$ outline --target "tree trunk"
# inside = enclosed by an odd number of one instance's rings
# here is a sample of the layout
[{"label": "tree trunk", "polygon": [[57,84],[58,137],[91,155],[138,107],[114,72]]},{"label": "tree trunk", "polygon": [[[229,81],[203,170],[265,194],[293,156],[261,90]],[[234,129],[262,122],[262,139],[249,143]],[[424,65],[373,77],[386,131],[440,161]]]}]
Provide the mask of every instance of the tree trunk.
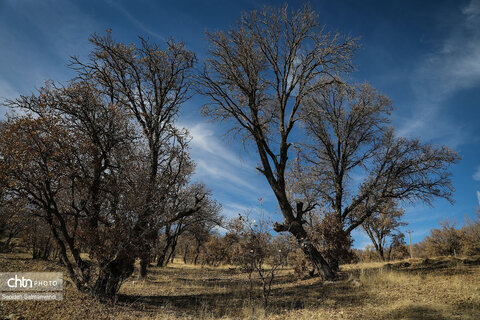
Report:
[{"label": "tree trunk", "polygon": [[[167,255],[168,250],[170,249],[171,239],[168,239],[168,240],[165,245],[158,258],[157,262],[157,266],[160,267],[165,267],[168,262]],[[168,256],[169,259],[171,257],[169,256]]]},{"label": "tree trunk", "polygon": [[37,245],[38,239],[36,235],[37,233],[37,228],[34,229],[34,234],[32,244],[32,259],[36,259],[37,257]]},{"label": "tree trunk", "polygon": [[48,259],[50,255],[51,246],[50,245],[50,237],[49,237],[46,242],[43,249],[43,253],[42,253],[40,258],[44,260],[48,260]]},{"label": "tree trunk", "polygon": [[52,261],[56,261],[59,257],[58,253],[58,249],[56,248],[53,249],[52,257]]},{"label": "tree trunk", "polygon": [[293,235],[294,235],[302,250],[315,269],[324,280],[333,280],[335,277],[335,273],[321,254],[317,249],[312,243],[305,230],[301,224],[297,221],[293,221],[289,227],[279,224],[278,223],[274,224],[274,230],[278,232],[289,231]]},{"label": "tree trunk", "polygon": [[169,250],[172,242],[173,238],[170,234],[167,233],[165,241],[165,244],[161,252],[160,253],[157,263],[157,264],[158,267],[162,267],[166,265],[167,262],[168,264],[168,259],[166,259],[168,250]]},{"label": "tree trunk", "polygon": [[307,239],[302,244],[302,249],[304,253],[313,265],[316,270],[324,280],[333,280],[336,276],[328,264],[320,253],[316,248],[310,241],[311,240]]},{"label": "tree trunk", "polygon": [[162,251],[159,256],[157,262],[157,267],[163,267],[165,262],[166,252],[164,251]]},{"label": "tree trunk", "polygon": [[142,252],[140,255],[140,263],[139,274],[138,278],[141,279],[145,279],[147,275],[148,269],[148,267],[150,263],[150,256],[149,252]]},{"label": "tree trunk", "polygon": [[102,300],[105,299],[113,299],[117,293],[123,281],[129,277],[133,273],[134,269],[134,263],[135,259],[127,255],[119,255],[115,260],[110,262],[105,265],[101,266],[100,272],[93,289],[93,292],[96,297]]},{"label": "tree trunk", "polygon": [[390,245],[387,252],[387,256],[389,261],[392,260],[392,250],[393,248],[392,247],[394,246]]},{"label": "tree trunk", "polygon": [[16,234],[13,232],[9,232],[9,235],[5,243],[4,244],[4,248],[6,252],[12,252],[13,250],[13,245],[11,248],[11,240],[14,238],[12,237]]},{"label": "tree trunk", "polygon": [[145,195],[145,210],[139,218],[136,230],[141,232],[138,239],[140,248],[142,248],[139,255],[140,261],[139,279],[145,279],[147,275],[148,269],[150,262],[151,242],[155,241],[157,233],[149,227],[149,220],[154,212],[152,202],[153,196],[152,196],[155,189],[157,172],[158,170],[158,145],[153,144],[153,139],[151,134],[147,134],[151,155],[150,170],[150,174],[147,192]]},{"label": "tree trunk", "polygon": [[189,246],[187,244],[184,249],[184,250],[183,260],[184,264],[187,264],[187,260],[188,250]]},{"label": "tree trunk", "polygon": [[196,252],[193,263],[195,265],[197,265],[198,260],[200,253],[200,246],[197,246]]},{"label": "tree trunk", "polygon": [[178,236],[174,236],[172,241],[171,244],[171,249],[167,259],[165,261],[165,266],[169,262],[173,263],[174,261],[176,251],[176,247],[178,238]]},{"label": "tree trunk", "polygon": [[381,245],[378,249],[378,253],[382,261],[386,261],[385,260],[384,250],[382,246]]},{"label": "tree trunk", "polygon": [[193,263],[194,265],[198,265],[197,264],[200,253],[201,243],[199,239],[197,238],[196,237],[196,242],[195,255]]}]

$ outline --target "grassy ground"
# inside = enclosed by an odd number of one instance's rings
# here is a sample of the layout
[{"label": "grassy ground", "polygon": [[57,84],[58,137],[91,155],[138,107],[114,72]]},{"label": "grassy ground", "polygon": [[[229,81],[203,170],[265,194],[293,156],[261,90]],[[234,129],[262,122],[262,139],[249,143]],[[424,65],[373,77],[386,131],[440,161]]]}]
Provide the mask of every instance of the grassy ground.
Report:
[{"label": "grassy ground", "polygon": [[[324,283],[318,279],[298,280],[291,270],[281,270],[274,284],[269,308],[264,310],[260,287],[256,286],[252,294],[246,274],[227,267],[213,268],[207,267],[203,268],[175,263],[165,268],[152,267],[147,280],[139,282],[133,277],[123,284],[116,304],[102,304],[87,296],[79,293],[71,286],[64,288],[64,301],[31,301],[27,302],[11,301],[0,301],[0,319],[211,319],[215,318],[228,319],[427,319],[480,319],[480,266],[467,264],[452,258],[438,258],[427,261],[416,259],[406,260],[410,265],[375,263],[342,266],[341,280]],[[0,255],[0,271],[62,271],[54,262],[34,261],[25,256],[16,255]]]}]

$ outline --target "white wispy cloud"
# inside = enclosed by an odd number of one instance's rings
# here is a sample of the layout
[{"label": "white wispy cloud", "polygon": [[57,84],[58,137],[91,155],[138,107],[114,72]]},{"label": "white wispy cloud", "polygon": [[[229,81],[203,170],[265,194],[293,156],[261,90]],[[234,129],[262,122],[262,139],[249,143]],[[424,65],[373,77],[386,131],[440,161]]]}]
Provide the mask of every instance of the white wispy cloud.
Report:
[{"label": "white wispy cloud", "polygon": [[253,212],[258,211],[258,207],[241,204],[234,202],[224,202],[226,203],[222,203],[223,214],[228,218],[233,218],[238,217],[239,214],[241,214]]},{"label": "white wispy cloud", "polygon": [[180,124],[180,126],[187,128],[193,139],[191,144],[193,147],[220,158],[229,163],[233,164],[234,166],[244,168],[250,170],[254,169],[254,166],[245,159],[241,158],[240,154],[237,155],[226,147],[226,144],[222,142],[208,124],[203,122],[192,124]]},{"label": "white wispy cloud", "polygon": [[0,76],[0,120],[4,119],[8,109],[7,107],[3,106],[4,100],[9,99],[13,99],[19,96],[19,93],[15,90],[11,84]]},{"label": "white wispy cloud", "polygon": [[0,76],[0,99],[11,99],[19,95],[18,94],[18,93],[9,82]]},{"label": "white wispy cloud", "polygon": [[[227,185],[230,183],[235,187],[242,187],[248,189],[252,191],[256,191],[257,189],[254,183],[241,178],[239,174],[234,172],[237,170],[229,168],[220,167],[218,163],[215,163],[217,159],[210,159],[209,160],[201,159],[196,159],[196,171],[197,175],[211,179],[219,179],[228,189]],[[195,153],[194,156],[195,159]]]},{"label": "white wispy cloud", "polygon": [[224,215],[229,218],[235,217],[239,213],[250,211],[258,211],[259,204],[258,199],[263,198],[264,202],[268,207],[273,208],[275,204],[272,191],[267,184],[263,176],[260,175],[255,168],[254,162],[247,156],[239,146],[227,144],[214,130],[212,126],[204,122],[197,122],[195,123],[180,123],[178,126],[187,128],[192,138],[190,145],[192,158],[196,164],[196,169],[195,178],[203,182],[212,189],[214,197],[222,204]]},{"label": "white wispy cloud", "polygon": [[114,7],[122,13],[133,25],[141,30],[146,33],[154,37],[163,41],[166,41],[166,38],[160,34],[154,31],[149,28],[134,16],[124,7],[119,3],[117,1],[111,0],[107,0],[106,2],[110,5]]},{"label": "white wispy cloud", "polygon": [[480,165],[476,170],[472,177],[474,180],[479,181],[480,181]]},{"label": "white wispy cloud", "polygon": [[422,141],[432,141],[441,143],[455,149],[462,144],[471,141],[469,132],[472,130],[462,124],[457,123],[442,115],[438,108],[440,103],[425,103],[419,103],[413,112],[415,114],[411,116],[401,116],[397,115],[397,120],[400,124],[396,132],[397,136],[414,138],[421,137]]},{"label": "white wispy cloud", "polygon": [[[29,27],[35,30],[35,37],[40,38],[44,41],[42,50],[44,55],[55,56],[62,62],[58,67],[64,69],[69,56],[85,54],[90,49],[86,45],[88,41],[88,36],[98,30],[99,25],[98,22],[82,9],[80,4],[74,1],[70,1],[44,0],[45,1],[24,1],[20,2],[14,1],[10,3],[11,9],[20,19],[24,19],[28,21]],[[38,58],[38,52],[34,51],[30,52],[19,52],[21,55],[30,54],[35,62]],[[46,57],[42,56],[42,62],[45,63]],[[12,33],[17,32],[13,30],[7,30]]]},{"label": "white wispy cloud", "polygon": [[472,0],[469,5],[461,9],[461,20],[444,39],[438,50],[428,55],[418,68],[412,75],[411,83],[415,93],[415,107],[411,117],[398,117],[400,124],[398,135],[405,136],[420,136],[425,140],[436,140],[455,148],[457,146],[468,141],[469,133],[467,128],[443,115],[442,104],[453,95],[463,89],[469,89],[480,85],[480,0]]},{"label": "white wispy cloud", "polygon": [[[85,55],[88,50],[87,44],[89,35],[98,27],[97,23],[83,11],[78,4],[70,1],[43,0],[45,1],[8,1],[3,4],[2,11],[10,17],[15,17],[13,23],[7,19],[0,22],[0,68],[3,72],[0,76],[0,102],[5,98],[10,99],[17,97],[21,94],[28,95],[43,85],[46,80],[52,79],[59,82],[63,82],[72,77],[72,72],[66,66],[68,60],[71,55]],[[0,106],[0,119],[6,116],[7,108]]]},{"label": "white wispy cloud", "polygon": [[[419,90],[419,96],[426,86],[429,90],[423,94],[428,96],[430,100],[436,101],[445,99],[452,93],[462,89],[470,88],[476,85],[480,82],[480,0],[472,0],[469,5],[462,10],[462,16],[463,20],[452,30],[450,35],[445,39],[440,50],[430,55],[425,62],[424,66],[420,70],[421,82],[428,80]],[[431,95],[432,91],[437,94]]]},{"label": "white wispy cloud", "polygon": [[253,166],[245,160],[242,160],[226,147],[225,143],[219,139],[217,134],[205,123],[198,123],[187,125],[183,124],[182,126],[187,128],[192,138],[190,145],[192,157],[197,164],[196,171],[196,175],[200,178],[219,183],[226,189],[242,189],[248,192],[255,193],[261,192],[257,186],[259,182],[258,176],[255,176],[255,170]]},{"label": "white wispy cloud", "polygon": [[477,190],[476,192],[477,196],[477,198],[479,206],[480,206],[480,191]]}]

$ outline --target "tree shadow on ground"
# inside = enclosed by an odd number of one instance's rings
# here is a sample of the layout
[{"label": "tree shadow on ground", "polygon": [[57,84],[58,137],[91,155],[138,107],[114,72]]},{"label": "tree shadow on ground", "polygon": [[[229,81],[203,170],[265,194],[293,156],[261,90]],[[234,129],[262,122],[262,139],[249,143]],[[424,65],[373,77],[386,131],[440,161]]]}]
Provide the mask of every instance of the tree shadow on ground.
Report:
[{"label": "tree shadow on ground", "polygon": [[406,306],[402,308],[393,311],[386,315],[384,319],[394,319],[415,320],[444,320],[448,319],[444,317],[440,311],[433,308],[429,306],[420,306]]},{"label": "tree shadow on ground", "polygon": [[[230,316],[234,317],[253,305],[262,308],[263,300],[261,289],[257,286],[252,293],[249,288],[249,283],[239,281],[229,282],[224,279],[210,279],[197,281],[182,279],[182,281],[206,288],[224,286],[222,292],[213,292],[172,295],[141,295],[119,294],[117,303],[125,307],[137,310],[141,309],[149,312],[154,312],[161,308],[167,307],[181,313],[191,315],[197,315],[201,312],[210,314],[216,317]],[[324,283],[319,280],[306,284],[298,283],[291,281],[287,287],[277,287],[272,290],[269,302],[268,313],[277,314],[292,310],[296,310],[311,307],[319,307],[325,304],[345,307],[362,305],[370,299],[365,291],[358,288],[353,288],[350,283],[343,281]]]},{"label": "tree shadow on ground", "polygon": [[[233,288],[235,289],[241,286],[249,285],[249,281],[245,278],[232,278],[234,277],[226,278],[215,277],[207,278],[192,278],[180,277],[176,277],[172,279],[176,282],[186,285],[192,285],[204,287],[216,287]],[[275,277],[275,285],[284,284],[292,282],[292,276],[287,275]],[[261,286],[261,279],[254,279],[253,282],[255,286]]]},{"label": "tree shadow on ground", "polygon": [[284,288],[277,288],[272,291],[272,309],[296,309],[308,307],[319,307],[326,304],[346,307],[355,306],[363,306],[370,298],[369,293],[360,288],[354,288],[350,283],[345,281],[329,282],[324,283],[320,280],[312,284],[302,284]]}]

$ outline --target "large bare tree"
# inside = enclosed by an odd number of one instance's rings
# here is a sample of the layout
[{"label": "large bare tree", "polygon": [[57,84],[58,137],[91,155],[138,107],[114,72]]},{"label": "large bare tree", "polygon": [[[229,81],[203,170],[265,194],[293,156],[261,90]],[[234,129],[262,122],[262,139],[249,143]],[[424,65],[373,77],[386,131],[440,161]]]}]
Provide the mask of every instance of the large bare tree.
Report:
[{"label": "large bare tree", "polygon": [[[167,49],[162,51],[155,45],[142,41],[142,49],[113,42],[110,37],[93,36],[92,40],[96,46],[89,64],[84,64],[74,59],[72,66],[78,73],[78,77],[66,86],[58,86],[50,82],[36,94],[5,102],[8,106],[23,109],[28,116],[12,118],[0,128],[0,182],[11,197],[27,201],[34,209],[30,214],[37,215],[45,222],[57,243],[63,261],[71,278],[79,289],[88,291],[99,297],[113,298],[124,280],[132,274],[136,257],[141,257],[141,276],[145,276],[150,250],[159,229],[164,225],[192,215],[200,211],[202,203],[209,198],[206,189],[198,189],[189,201],[178,206],[178,210],[169,212],[165,209],[177,200],[175,189],[178,184],[187,189],[194,166],[188,155],[188,132],[174,127],[174,121],[180,106],[188,97],[187,71],[191,67],[195,57],[180,44],[169,42]],[[86,251],[90,255],[88,260],[81,255]]]},{"label": "large bare tree", "polygon": [[144,206],[143,212],[139,217],[136,227],[138,233],[136,238],[141,242],[141,249],[139,254],[141,259],[140,275],[141,279],[146,276],[151,248],[156,236],[155,219],[155,213],[159,213],[153,204],[163,195],[156,192],[158,180],[159,168],[163,162],[169,161],[170,153],[168,148],[164,148],[176,133],[174,122],[183,103],[189,100],[190,72],[196,59],[194,53],[186,49],[183,43],[171,40],[167,41],[164,48],[141,38],[140,47],[133,44],[127,45],[113,40],[109,30],[106,36],[93,35],[90,40],[94,47],[89,61],[83,62],[74,57],[71,66],[79,72],[79,77],[87,81],[96,83],[101,90],[112,97],[112,101],[132,113],[142,131],[148,147],[149,166],[145,192],[143,196]]},{"label": "large bare tree", "polygon": [[[114,296],[122,281],[131,274],[134,265],[116,264],[115,253],[123,244],[119,235],[128,234],[128,223],[121,223],[128,215],[118,200],[124,191],[120,178],[127,168],[132,139],[126,114],[115,105],[106,102],[95,88],[83,82],[74,82],[66,87],[54,87],[52,83],[39,90],[39,95],[23,96],[7,103],[13,107],[21,108],[28,113],[23,117],[9,119],[0,132],[0,170],[6,190],[11,198],[27,202],[32,216],[38,216],[48,227],[60,251],[60,255],[71,279],[80,290],[87,290],[98,296]],[[88,248],[89,260],[82,256],[82,247]]]},{"label": "large bare tree", "polygon": [[[391,102],[368,84],[352,85],[338,82],[322,89],[310,96],[303,111],[303,119],[309,139],[300,152],[305,163],[303,176],[308,176],[308,185],[303,188],[310,190],[310,198],[315,197],[318,203],[322,203],[323,210],[333,217],[344,236],[349,236],[351,232],[375,213],[381,211],[392,202],[411,202],[422,201],[428,204],[437,196],[452,201],[453,188],[448,167],[459,159],[458,155],[448,147],[422,143],[417,139],[410,139],[396,136],[392,128],[388,125],[391,106]],[[339,263],[333,258],[333,268]]]},{"label": "large bare tree", "polygon": [[245,13],[240,20],[227,32],[206,33],[210,44],[209,56],[201,73],[198,78],[200,92],[209,98],[210,102],[203,108],[204,114],[214,119],[230,121],[234,124],[234,130],[245,139],[254,143],[260,159],[260,164],[257,169],[265,176],[275,195],[284,218],[284,223],[275,225],[275,231],[289,231],[295,236],[305,253],[324,278],[334,278],[333,272],[310,240],[303,226],[303,214],[312,208],[303,206],[300,201],[294,206],[287,195],[285,177],[290,149],[292,145],[294,129],[299,118],[299,110],[303,107],[306,97],[322,87],[327,87],[336,81],[336,75],[352,70],[351,57],[358,46],[355,39],[325,32],[319,24],[317,14],[307,6],[297,11],[291,11],[286,6],[281,8],[266,8],[262,10]]}]

